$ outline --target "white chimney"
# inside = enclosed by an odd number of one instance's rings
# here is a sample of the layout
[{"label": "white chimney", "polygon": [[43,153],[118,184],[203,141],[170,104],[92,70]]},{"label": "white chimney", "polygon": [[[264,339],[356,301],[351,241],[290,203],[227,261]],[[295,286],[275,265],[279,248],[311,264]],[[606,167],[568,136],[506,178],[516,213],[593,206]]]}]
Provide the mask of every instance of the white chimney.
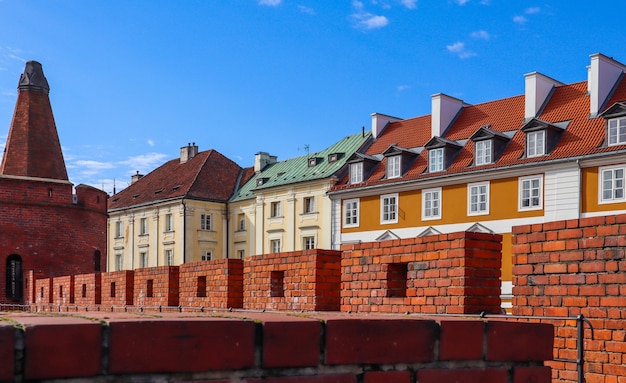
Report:
[{"label": "white chimney", "polygon": [[180,154],[180,164],[185,163],[189,160],[196,156],[198,153],[198,147],[195,143],[189,143],[187,146],[181,147]]},{"label": "white chimney", "polygon": [[135,183],[143,177],[143,175],[138,172],[140,171],[136,171],[136,174],[132,175],[131,178],[131,184],[133,184]]},{"label": "white chimney", "polygon": [[266,152],[260,152],[255,154],[254,169],[255,172],[258,173],[262,171],[267,165],[272,164],[277,162],[277,156],[273,156]]},{"label": "white chimney", "polygon": [[441,93],[430,96],[432,97],[431,133],[431,137],[440,137],[446,130],[465,104],[462,100]]},{"label": "white chimney", "polygon": [[529,119],[537,117],[538,113],[546,101],[553,88],[564,84],[560,82],[537,72],[533,72],[525,75],[525,119]]},{"label": "white chimney", "polygon": [[402,120],[402,119],[378,113],[371,114],[372,118],[372,135],[375,140],[382,132],[382,131],[388,123]]},{"label": "white chimney", "polygon": [[590,116],[593,117],[597,116],[607,99],[610,93],[619,79],[622,73],[626,71],[626,66],[600,53],[591,55],[591,64],[588,73],[588,89],[590,96]]}]

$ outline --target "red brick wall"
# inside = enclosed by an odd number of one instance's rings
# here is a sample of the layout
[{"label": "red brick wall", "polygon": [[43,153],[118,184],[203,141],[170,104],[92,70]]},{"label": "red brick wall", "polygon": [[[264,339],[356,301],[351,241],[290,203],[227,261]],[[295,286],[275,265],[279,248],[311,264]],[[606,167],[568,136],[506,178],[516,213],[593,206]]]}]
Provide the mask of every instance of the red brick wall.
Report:
[{"label": "red brick wall", "polygon": [[342,246],[342,255],[341,312],[421,313],[457,314],[486,312],[500,313],[501,236],[492,234],[460,232],[455,233],[380,242],[361,243]]},{"label": "red brick wall", "polygon": [[180,298],[179,305],[184,306],[215,308],[243,308],[243,260],[233,259],[219,259],[221,260],[206,261],[184,264],[179,266],[180,280]]},{"label": "red brick wall", "polygon": [[82,306],[92,306],[101,304],[102,284],[102,276],[101,272],[96,274],[88,274],[76,275],[74,279],[74,304]]},{"label": "red brick wall", "polygon": [[136,269],[134,275],[134,304],[140,306],[178,306],[179,302],[179,266],[162,266],[158,267]]},{"label": "red brick wall", "polygon": [[11,381],[18,377],[26,381],[75,378],[109,380],[131,380],[140,376],[146,381],[171,381],[225,383],[417,383],[463,382],[476,383],[550,383],[550,369],[542,364],[552,356],[552,326],[542,324],[471,320],[435,320],[389,316],[376,318],[353,315],[327,315],[293,316],[257,313],[234,313],[229,317],[184,313],[185,317],[167,314],[158,319],[139,314],[99,313],[90,311],[79,316],[29,316],[8,313],[6,318],[16,323],[0,321],[0,356],[5,363],[0,363],[0,380]]},{"label": "red brick wall", "polygon": [[295,310],[316,311],[339,311],[340,266],[341,252],[328,250],[315,249],[305,251],[258,255],[246,259],[244,263],[244,300],[243,305],[245,309]]},{"label": "red brick wall", "polygon": [[52,298],[53,304],[65,306],[65,305],[74,304],[74,276],[66,276],[62,277],[57,277],[53,278],[52,289]]},{"label": "red brick wall", "polygon": [[[124,270],[126,271],[119,271],[106,273],[102,273],[101,282],[102,280],[101,295],[101,304],[104,306],[120,306],[133,305],[134,289],[134,271]],[[115,294],[113,297],[113,291],[114,290]]]},{"label": "red brick wall", "polygon": [[45,278],[43,279],[37,279],[35,283],[35,291],[36,303],[45,307],[49,306],[53,302],[52,291],[53,286],[52,283],[53,280],[50,278]]},{"label": "red brick wall", "polygon": [[[626,286],[626,215],[589,218],[515,227],[513,231],[513,313],[518,315],[575,316],[581,314],[590,320],[595,330],[593,341],[589,330],[585,331],[586,381],[590,383],[609,383],[626,381]],[[576,359],[576,329],[570,321],[564,322],[556,329],[555,348],[555,357],[570,359]],[[575,382],[577,377],[574,363],[553,362],[554,378],[564,382]]]},{"label": "red brick wall", "polygon": [[[79,204],[72,204],[72,185],[68,183],[46,182],[0,177],[0,255],[0,303],[15,303],[7,298],[6,283],[6,273],[7,259],[11,254],[19,255],[22,261],[22,271],[25,278],[28,270],[33,270],[46,277],[91,273],[95,271],[94,255],[98,251],[101,265],[105,265],[107,220],[106,209],[106,193],[87,186],[77,187]],[[30,303],[26,298],[28,288],[24,288],[24,303]]]}]

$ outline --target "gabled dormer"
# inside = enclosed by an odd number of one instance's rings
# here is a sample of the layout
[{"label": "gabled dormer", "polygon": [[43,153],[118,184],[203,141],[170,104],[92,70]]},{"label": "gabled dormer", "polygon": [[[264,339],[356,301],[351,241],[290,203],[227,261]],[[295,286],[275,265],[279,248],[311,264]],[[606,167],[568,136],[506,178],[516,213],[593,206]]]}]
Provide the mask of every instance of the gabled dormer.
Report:
[{"label": "gabled dormer", "polygon": [[610,107],[600,115],[606,120],[606,137],[605,141],[608,146],[613,146],[626,144],[626,103],[621,102],[617,102]]},{"label": "gabled dormer", "polygon": [[470,138],[474,143],[474,156],[473,165],[478,166],[495,163],[501,156],[510,140],[508,136],[490,129],[489,125],[482,125]]},{"label": "gabled dormer", "polygon": [[455,141],[450,140],[440,137],[433,137],[426,143],[425,148],[428,152],[428,172],[432,173],[446,170],[452,163],[462,148],[460,144]]},{"label": "gabled dormer", "polygon": [[414,151],[399,147],[395,145],[391,145],[383,154],[386,159],[386,169],[385,178],[389,179],[402,177],[408,170],[420,153]]},{"label": "gabled dormer", "polygon": [[347,162],[349,166],[349,184],[356,184],[362,182],[367,179],[376,166],[380,163],[379,159],[375,157],[361,153],[356,152],[349,158]]},{"label": "gabled dormer", "polygon": [[565,129],[567,122],[563,123],[555,124],[533,118],[524,125],[521,130],[525,135],[525,151],[524,155],[526,158],[539,157],[551,153]]}]

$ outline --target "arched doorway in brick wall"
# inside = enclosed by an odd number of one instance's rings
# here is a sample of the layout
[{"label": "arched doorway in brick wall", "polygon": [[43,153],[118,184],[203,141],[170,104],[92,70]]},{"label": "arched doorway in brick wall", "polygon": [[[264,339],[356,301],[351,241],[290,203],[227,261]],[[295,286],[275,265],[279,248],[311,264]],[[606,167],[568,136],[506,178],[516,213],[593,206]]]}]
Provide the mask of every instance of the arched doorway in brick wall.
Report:
[{"label": "arched doorway in brick wall", "polygon": [[15,302],[22,303],[23,299],[23,283],[22,258],[16,254],[12,254],[7,258],[6,265],[6,295],[8,299]]}]

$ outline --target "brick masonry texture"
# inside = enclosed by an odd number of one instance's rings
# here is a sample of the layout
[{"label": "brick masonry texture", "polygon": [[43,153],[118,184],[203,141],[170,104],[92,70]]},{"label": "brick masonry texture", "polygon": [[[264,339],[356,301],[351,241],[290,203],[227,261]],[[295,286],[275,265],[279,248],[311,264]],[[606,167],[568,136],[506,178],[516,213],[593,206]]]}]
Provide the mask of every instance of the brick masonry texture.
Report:
[{"label": "brick masonry texture", "polygon": [[[585,332],[585,370],[587,382],[602,383],[626,382],[626,279],[626,215],[596,217],[514,227],[513,246],[513,313],[520,315],[538,315],[564,317],[575,317],[581,314],[590,321],[594,329],[594,340],[587,325]],[[577,359],[576,341],[576,325],[573,320],[550,321],[555,324],[555,339],[554,358]],[[551,362],[554,379],[563,382],[575,382],[577,378],[575,363]]]},{"label": "brick masonry texture", "polygon": [[[458,381],[471,382],[510,382],[509,375],[515,382],[530,381],[549,383],[550,367],[544,367],[542,357],[551,358],[552,328],[538,323],[495,322],[481,319],[463,321],[462,327],[474,337],[482,338],[480,352],[475,358],[441,359],[442,334],[450,319],[435,319],[401,316],[370,317],[361,314],[317,313],[295,316],[288,314],[239,311],[208,313],[172,313],[152,314],[90,311],[74,314],[35,314],[8,312],[0,313],[0,356],[4,357],[0,369],[0,381],[79,378],[83,381],[114,379],[118,381],[219,382],[334,383],[338,382],[401,383]],[[494,333],[492,325],[502,332],[535,339],[534,334],[549,332],[546,338],[535,344],[523,343],[513,348],[507,355],[490,361],[487,357]]]},{"label": "brick masonry texture", "polygon": [[342,258],[341,311],[348,312],[412,313],[442,314],[500,313],[500,303],[501,235],[461,232],[455,233],[380,242],[362,243],[342,246]]},{"label": "brick masonry texture", "polygon": [[235,259],[223,259],[206,262],[207,261],[184,264],[180,266],[180,283],[179,287],[180,293],[180,305],[187,306],[214,308],[243,308],[243,261]]}]

